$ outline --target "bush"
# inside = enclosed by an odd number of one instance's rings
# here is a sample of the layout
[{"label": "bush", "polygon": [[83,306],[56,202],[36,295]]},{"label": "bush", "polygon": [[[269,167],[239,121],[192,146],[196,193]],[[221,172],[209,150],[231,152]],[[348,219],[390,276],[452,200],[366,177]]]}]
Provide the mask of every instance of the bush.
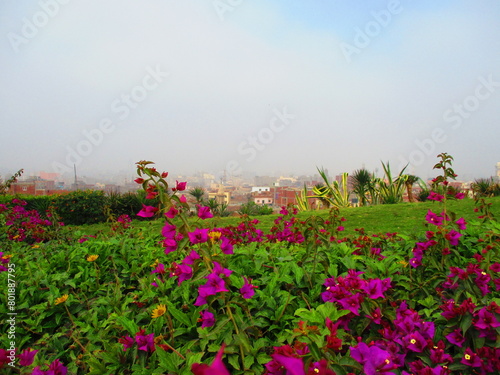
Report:
[{"label": "bush", "polygon": [[104,209],[106,205],[106,198],[103,191],[78,191],[72,192],[66,195],[57,196],[52,202],[52,203],[61,219],[65,224],[74,225],[90,224],[102,222],[106,220]]}]

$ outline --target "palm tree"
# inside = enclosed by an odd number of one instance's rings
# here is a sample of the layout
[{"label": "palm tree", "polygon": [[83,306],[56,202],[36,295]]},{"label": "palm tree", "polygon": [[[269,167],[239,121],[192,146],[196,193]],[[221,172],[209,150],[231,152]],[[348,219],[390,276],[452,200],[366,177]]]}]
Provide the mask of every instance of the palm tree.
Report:
[{"label": "palm tree", "polygon": [[199,187],[194,187],[188,191],[189,194],[196,199],[196,204],[200,205],[203,201],[203,198],[205,194],[205,192],[203,188]]},{"label": "palm tree", "polygon": [[383,170],[384,168],[385,178],[378,178],[377,181],[378,192],[380,196],[382,203],[387,204],[401,203],[406,180],[408,175],[402,175],[407,166],[404,167],[400,172],[397,177],[393,177],[390,168],[389,162],[385,165],[382,161]]},{"label": "palm tree", "polygon": [[330,182],[328,181],[328,177],[323,169],[318,169],[318,171],[323,180],[325,184],[318,188],[317,186],[313,187],[313,198],[318,198],[325,202],[328,202],[329,206],[341,208],[350,206],[349,195],[350,193],[348,187],[348,173],[343,173],[341,176],[341,182],[336,181]]},{"label": "palm tree", "polygon": [[365,206],[368,202],[367,195],[370,191],[373,177],[371,173],[366,169],[362,168],[357,170],[353,173],[352,178],[353,183],[352,184],[353,192],[357,195],[359,200],[360,206]]},{"label": "palm tree", "polygon": [[413,192],[413,185],[418,182],[419,182],[420,178],[414,175],[406,175],[405,185],[409,202],[413,202],[414,201]]}]

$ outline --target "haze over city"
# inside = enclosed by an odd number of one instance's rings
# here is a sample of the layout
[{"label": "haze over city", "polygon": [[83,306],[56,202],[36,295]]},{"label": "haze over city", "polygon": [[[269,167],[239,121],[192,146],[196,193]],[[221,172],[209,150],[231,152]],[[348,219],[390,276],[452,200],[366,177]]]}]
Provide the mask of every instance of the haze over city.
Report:
[{"label": "haze over city", "polygon": [[375,1],[153,0],[146,2],[127,0],[97,0],[0,1],[0,124],[1,128],[0,175],[6,176],[24,167],[26,175],[40,171],[54,172],[70,179],[75,165],[82,176],[123,174],[133,176],[137,160],[153,160],[159,169],[183,176],[203,171],[217,175],[259,175],[316,174],[316,167],[326,167],[332,175],[363,168],[381,171],[381,161],[389,162],[396,173],[408,163],[407,172],[425,178],[432,177],[437,153],[446,152],[456,158],[453,167],[462,180],[493,176],[500,157],[498,144],[500,107],[500,1]]}]

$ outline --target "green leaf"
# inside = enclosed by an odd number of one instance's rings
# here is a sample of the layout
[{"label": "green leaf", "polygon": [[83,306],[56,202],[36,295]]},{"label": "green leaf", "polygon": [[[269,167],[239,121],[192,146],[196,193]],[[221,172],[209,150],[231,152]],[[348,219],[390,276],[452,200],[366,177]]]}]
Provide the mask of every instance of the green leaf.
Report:
[{"label": "green leaf", "polygon": [[171,302],[167,301],[166,303],[167,307],[167,311],[178,321],[183,324],[184,324],[189,327],[193,325],[191,321],[187,315],[176,308]]}]

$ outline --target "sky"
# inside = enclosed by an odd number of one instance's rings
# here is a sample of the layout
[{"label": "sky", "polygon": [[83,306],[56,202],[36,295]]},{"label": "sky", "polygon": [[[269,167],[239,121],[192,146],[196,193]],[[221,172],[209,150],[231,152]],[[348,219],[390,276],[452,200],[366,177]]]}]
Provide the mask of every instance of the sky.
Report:
[{"label": "sky", "polygon": [[59,173],[64,177],[71,177],[75,166],[80,175],[134,174],[136,161],[153,160],[160,170],[184,176],[204,171],[220,175],[312,175],[324,167],[333,175],[365,168],[381,175],[383,163],[389,162],[394,174],[406,166],[406,172],[425,178],[437,175],[432,169],[442,151],[454,156],[454,170],[463,181],[495,175],[495,164],[500,161],[499,133],[500,99],[500,2],[496,0],[433,1],[299,0],[84,0],[0,0],[0,176],[25,168],[25,175],[42,171]]}]

